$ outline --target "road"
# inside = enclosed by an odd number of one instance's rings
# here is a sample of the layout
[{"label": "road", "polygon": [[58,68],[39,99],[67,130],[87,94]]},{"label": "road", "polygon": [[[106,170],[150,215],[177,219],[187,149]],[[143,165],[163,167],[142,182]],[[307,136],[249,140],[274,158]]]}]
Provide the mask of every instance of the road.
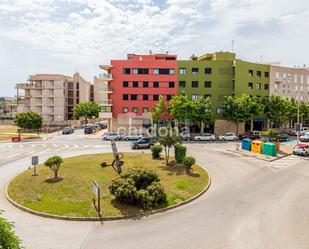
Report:
[{"label": "road", "polygon": [[[187,144],[189,154],[197,158],[198,163],[207,169],[212,179],[212,185],[208,192],[192,203],[168,212],[134,220],[107,222],[72,222],[47,219],[25,213],[12,206],[4,197],[4,189],[9,180],[20,171],[28,168],[31,155],[39,155],[41,162],[49,156],[56,154],[65,157],[86,154],[111,152],[110,143],[97,140],[85,139],[81,132],[74,135],[56,137],[47,141],[16,144],[8,143],[0,144],[1,155],[0,164],[0,209],[5,210],[4,216],[10,220],[16,222],[16,231],[23,241],[26,248],[31,249],[53,248],[58,249],[76,249],[80,248],[93,249],[134,249],[138,248],[147,249],[217,249],[222,248],[249,249],[298,249],[309,249],[309,238],[307,234],[309,227],[309,162],[293,156],[273,163],[265,163],[252,158],[244,157],[227,152],[227,148],[235,147],[234,143],[225,143],[209,144],[197,143]],[[130,151],[129,142],[117,142],[119,151]]]}]

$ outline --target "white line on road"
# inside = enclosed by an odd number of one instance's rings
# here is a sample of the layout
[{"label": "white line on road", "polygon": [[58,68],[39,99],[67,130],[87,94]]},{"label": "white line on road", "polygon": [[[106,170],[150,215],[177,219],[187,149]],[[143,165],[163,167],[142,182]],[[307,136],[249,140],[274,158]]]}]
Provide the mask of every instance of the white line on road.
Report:
[{"label": "white line on road", "polygon": [[35,149],[34,151],[30,151],[30,152],[23,154],[26,156],[33,154],[37,151]]},{"label": "white line on road", "polygon": [[7,158],[11,158],[16,156],[22,153],[19,152],[17,153],[12,154],[8,156],[7,157]]},{"label": "white line on road", "polygon": [[36,154],[38,155],[42,154],[51,150],[52,149],[48,149],[44,150]]}]

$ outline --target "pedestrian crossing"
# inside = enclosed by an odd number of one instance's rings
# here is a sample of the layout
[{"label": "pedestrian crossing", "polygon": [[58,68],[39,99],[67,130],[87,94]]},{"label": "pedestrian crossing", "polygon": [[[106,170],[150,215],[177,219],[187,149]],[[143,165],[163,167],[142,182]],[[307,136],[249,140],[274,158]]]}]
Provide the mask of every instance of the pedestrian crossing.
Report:
[{"label": "pedestrian crossing", "polygon": [[293,155],[290,155],[285,157],[269,162],[264,162],[263,165],[267,167],[273,171],[274,172],[278,172],[282,170],[286,169],[293,166],[297,164],[303,160],[301,157]]}]

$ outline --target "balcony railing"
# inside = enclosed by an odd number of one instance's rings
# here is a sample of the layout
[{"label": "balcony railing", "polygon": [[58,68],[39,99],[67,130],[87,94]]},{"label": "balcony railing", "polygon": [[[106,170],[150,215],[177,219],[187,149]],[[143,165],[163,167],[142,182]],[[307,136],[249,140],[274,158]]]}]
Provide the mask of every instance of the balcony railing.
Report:
[{"label": "balcony railing", "polygon": [[108,106],[113,105],[112,100],[107,100],[105,101],[100,101],[99,104],[103,106],[106,105],[110,105]]},{"label": "balcony railing", "polygon": [[99,78],[101,79],[108,80],[112,80],[113,79],[112,74],[106,74],[102,73],[104,74],[99,74]]},{"label": "balcony railing", "polygon": [[21,89],[42,89],[42,84],[34,83],[19,83],[21,84],[17,84],[16,87],[16,88]]},{"label": "balcony railing", "polygon": [[107,87],[103,88],[99,88],[99,92],[108,93],[112,93],[113,92],[113,88],[111,87]]}]

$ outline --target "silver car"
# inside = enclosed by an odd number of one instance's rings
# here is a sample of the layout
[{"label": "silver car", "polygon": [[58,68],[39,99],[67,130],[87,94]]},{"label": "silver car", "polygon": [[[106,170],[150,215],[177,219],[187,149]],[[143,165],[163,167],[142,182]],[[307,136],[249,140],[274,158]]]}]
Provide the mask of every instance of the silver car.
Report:
[{"label": "silver car", "polygon": [[223,135],[221,135],[219,136],[219,140],[222,141],[236,141],[237,139],[237,137],[235,133],[227,133]]},{"label": "silver car", "polygon": [[198,136],[195,136],[194,139],[196,141],[212,141],[216,140],[215,135],[209,133],[205,133]]},{"label": "silver car", "polygon": [[108,133],[104,133],[102,136],[102,139],[105,140],[121,140],[121,135],[117,132],[106,132]]},{"label": "silver car", "polygon": [[124,135],[124,140],[137,140],[143,137],[144,136],[143,133],[133,132],[129,132],[125,137]]}]

